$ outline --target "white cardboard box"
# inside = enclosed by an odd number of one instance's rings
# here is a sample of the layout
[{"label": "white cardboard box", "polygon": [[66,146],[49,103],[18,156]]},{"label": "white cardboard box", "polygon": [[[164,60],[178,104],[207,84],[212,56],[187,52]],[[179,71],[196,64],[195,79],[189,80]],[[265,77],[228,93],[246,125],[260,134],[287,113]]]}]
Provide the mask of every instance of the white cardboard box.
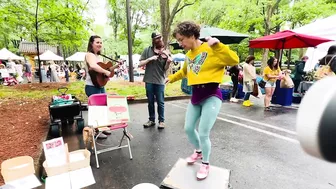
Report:
[{"label": "white cardboard box", "polygon": [[1,164],[1,173],[3,177],[6,184],[5,186],[1,186],[0,188],[6,188],[27,189],[34,188],[40,186],[41,186],[41,184],[35,175],[35,171],[33,158],[29,156],[19,156],[21,157],[17,157],[6,160]]},{"label": "white cardboard box", "polygon": [[[47,174],[46,185],[46,189],[60,189],[58,188],[67,189],[77,189],[85,187],[94,184],[95,182],[90,165],[90,160],[91,152],[85,149],[81,150],[77,150],[69,153],[67,144],[63,144],[63,138],[59,138],[46,141],[43,143],[46,156],[46,160],[43,162],[43,166]],[[61,162],[57,157],[61,157]]]},{"label": "white cardboard box", "polygon": [[87,150],[78,150],[68,153],[67,159],[67,163],[63,165],[57,166],[49,167],[46,161],[42,163],[45,169],[48,176],[46,180],[46,189],[60,189],[58,188],[67,189],[77,189],[86,187],[90,185],[95,184],[95,181],[90,164],[90,159],[91,153]]}]

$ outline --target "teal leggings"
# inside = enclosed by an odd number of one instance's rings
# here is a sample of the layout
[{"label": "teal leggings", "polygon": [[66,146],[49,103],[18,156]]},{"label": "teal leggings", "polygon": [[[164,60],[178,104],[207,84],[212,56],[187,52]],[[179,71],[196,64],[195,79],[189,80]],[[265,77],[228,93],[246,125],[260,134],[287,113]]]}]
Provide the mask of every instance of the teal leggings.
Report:
[{"label": "teal leggings", "polygon": [[[210,132],[216,120],[222,104],[222,101],[217,97],[213,96],[208,98],[199,104],[195,105],[189,103],[186,114],[185,127],[185,131],[190,141],[194,146],[198,150],[202,150],[203,162],[209,162],[209,160],[211,149],[211,142],[209,138]],[[199,118],[200,119],[198,132],[196,129],[196,124]]]}]

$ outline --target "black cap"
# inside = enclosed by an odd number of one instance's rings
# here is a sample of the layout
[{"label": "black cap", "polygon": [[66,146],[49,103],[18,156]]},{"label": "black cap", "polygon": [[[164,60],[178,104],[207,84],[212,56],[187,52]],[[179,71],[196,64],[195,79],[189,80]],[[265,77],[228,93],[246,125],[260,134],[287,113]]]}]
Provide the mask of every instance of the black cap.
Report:
[{"label": "black cap", "polygon": [[161,37],[161,34],[153,32],[151,36],[152,39],[155,39]]}]

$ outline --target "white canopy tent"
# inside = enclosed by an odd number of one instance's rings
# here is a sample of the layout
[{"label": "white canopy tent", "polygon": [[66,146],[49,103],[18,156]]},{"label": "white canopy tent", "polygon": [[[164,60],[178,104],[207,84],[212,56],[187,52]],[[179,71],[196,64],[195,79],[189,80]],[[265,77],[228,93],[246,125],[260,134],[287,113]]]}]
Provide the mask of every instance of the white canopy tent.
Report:
[{"label": "white canopy tent", "polygon": [[[132,55],[133,67],[136,68],[137,68],[139,64],[139,62],[141,55],[139,54],[134,54]],[[126,60],[126,65],[129,66],[129,64],[128,55],[121,55],[120,58],[124,60]]]},{"label": "white canopy tent", "polygon": [[[292,31],[299,33],[316,36],[322,37],[334,40],[336,40],[336,25],[332,23],[334,23],[336,19],[336,15],[334,15],[324,19],[316,20],[316,21],[309,24],[301,27],[294,30]],[[329,42],[318,45],[316,48],[308,48],[305,55],[307,55],[309,58],[307,62],[304,70],[307,71],[312,70],[318,61],[326,55],[328,50],[330,46],[335,45],[336,45],[336,41],[331,41],[333,42]]]},{"label": "white canopy tent", "polygon": [[5,48],[4,48],[0,50],[0,60],[8,60],[9,58],[13,60],[24,60],[24,58],[16,55],[17,54],[15,54],[11,52],[7,49]]},{"label": "white canopy tent", "polygon": [[178,54],[173,54],[172,57],[173,59],[177,59],[179,61],[184,61],[186,55],[181,53],[176,53]]},{"label": "white canopy tent", "polygon": [[76,52],[76,53],[65,59],[68,61],[84,61],[85,59],[85,57],[86,53],[84,52]]},{"label": "white canopy tent", "polygon": [[[51,60],[58,61],[63,61],[64,59],[63,57],[59,56],[48,50],[46,51],[40,55],[40,60],[45,61]],[[39,58],[36,56],[33,58],[36,60]]]}]

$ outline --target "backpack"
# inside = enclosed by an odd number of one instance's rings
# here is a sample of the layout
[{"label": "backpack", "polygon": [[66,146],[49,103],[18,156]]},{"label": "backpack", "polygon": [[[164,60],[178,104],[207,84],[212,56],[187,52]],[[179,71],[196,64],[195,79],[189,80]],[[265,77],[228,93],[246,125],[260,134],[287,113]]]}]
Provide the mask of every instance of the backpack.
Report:
[{"label": "backpack", "polygon": [[[331,69],[330,64],[336,56],[335,54],[329,61],[328,64],[322,65],[321,64],[315,73],[314,76],[315,80],[319,80],[325,78],[323,77],[331,76],[335,76],[335,74]],[[325,59],[325,64],[326,62],[326,57]]]}]

